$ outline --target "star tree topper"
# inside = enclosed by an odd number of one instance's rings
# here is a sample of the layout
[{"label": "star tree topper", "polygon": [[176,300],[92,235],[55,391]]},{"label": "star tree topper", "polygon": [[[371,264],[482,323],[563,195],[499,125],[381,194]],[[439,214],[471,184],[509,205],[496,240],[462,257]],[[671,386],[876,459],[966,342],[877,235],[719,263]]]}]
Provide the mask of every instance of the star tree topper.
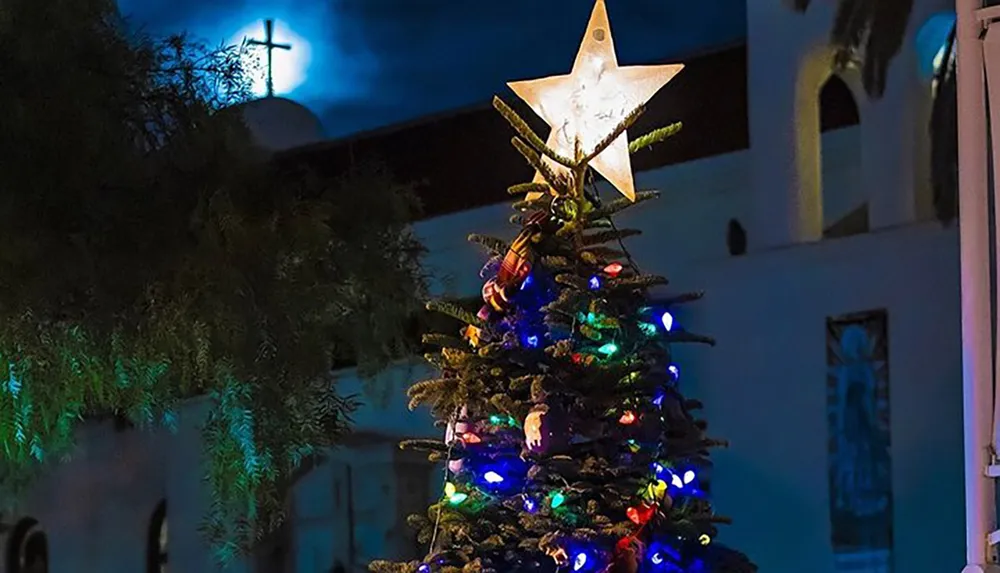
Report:
[{"label": "star tree topper", "polygon": [[[553,128],[546,144],[563,157],[574,158],[577,139],[584,154],[591,152],[633,111],[645,103],[661,88],[683,69],[683,64],[619,67],[609,24],[605,0],[597,0],[571,73],[567,75],[508,83],[509,87]],[[624,133],[591,161],[590,165],[624,195],[634,201],[635,190],[629,155],[627,137]],[[565,167],[544,156],[543,160],[555,173],[565,175],[569,170]],[[534,182],[546,183],[540,173],[536,173]],[[528,194],[529,201],[541,194]]]}]

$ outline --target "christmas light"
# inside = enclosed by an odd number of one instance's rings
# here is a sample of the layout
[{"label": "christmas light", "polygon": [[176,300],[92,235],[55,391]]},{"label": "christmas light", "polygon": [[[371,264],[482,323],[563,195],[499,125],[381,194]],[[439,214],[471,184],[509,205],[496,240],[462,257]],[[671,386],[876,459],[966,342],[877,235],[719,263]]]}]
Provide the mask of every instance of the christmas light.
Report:
[{"label": "christmas light", "polygon": [[621,272],[623,270],[623,266],[617,262],[613,262],[608,265],[604,268],[604,272],[613,278],[618,276]]},{"label": "christmas light", "polygon": [[684,484],[689,484],[696,478],[694,470],[687,470],[683,475],[683,480]]},{"label": "christmas light", "polygon": [[490,423],[494,425],[498,425],[502,423],[502,419],[500,416],[496,415],[492,415],[491,417],[490,415]]},{"label": "christmas light", "polygon": [[601,282],[600,278],[596,276],[592,276],[588,282],[590,290],[597,290],[601,288]]},{"label": "christmas light", "polygon": [[525,496],[523,504],[524,510],[529,513],[534,513],[537,507],[536,502],[532,498]]},{"label": "christmas light", "polygon": [[527,347],[528,346],[532,348],[537,348],[539,344],[539,339],[537,335],[531,335],[526,338]]},{"label": "christmas light", "polygon": [[575,555],[573,570],[576,571],[580,571],[586,564],[588,560],[587,554],[584,552],[580,552]]},{"label": "christmas light", "polygon": [[657,328],[654,324],[642,322],[638,324],[639,329],[647,336],[655,336],[657,333]]},{"label": "christmas light", "polygon": [[670,332],[672,330],[674,323],[674,318],[670,312],[664,312],[661,316],[660,320],[664,327],[666,331]]},{"label": "christmas light", "polygon": [[488,483],[495,484],[503,482],[504,480],[503,476],[494,471],[489,471],[484,474],[484,478]]},{"label": "christmas light", "polygon": [[672,364],[667,367],[668,372],[672,375],[674,380],[680,379],[679,378],[679,369],[676,365]]},{"label": "christmas light", "polygon": [[630,411],[626,411],[619,419],[619,423],[623,425],[630,425],[634,423],[637,418],[634,412]]},{"label": "christmas light", "polygon": [[565,501],[565,496],[560,492],[555,492],[552,496],[550,502],[550,507],[554,509],[562,505]]},{"label": "christmas light", "polygon": [[429,565],[425,563],[419,566],[417,572],[420,573],[430,573],[431,569]]},{"label": "christmas light", "polygon": [[529,286],[533,281],[532,275],[528,274],[525,278],[519,290],[523,290]]},{"label": "christmas light", "polygon": [[652,556],[651,557],[651,561],[652,563],[657,565],[662,564],[664,560],[660,552],[654,552]]},{"label": "christmas light", "polygon": [[477,444],[482,442],[481,438],[477,435],[470,432],[466,432],[461,435],[461,439],[467,444]]},{"label": "christmas light", "polygon": [[699,541],[701,545],[706,546],[710,544],[711,540],[710,536],[706,534],[702,534],[699,538]]},{"label": "christmas light", "polygon": [[468,498],[468,494],[462,492],[458,492],[454,484],[449,482],[445,484],[445,495],[448,499],[450,504],[455,505],[461,504],[463,502]]},{"label": "christmas light", "polygon": [[611,356],[619,350],[618,346],[614,343],[607,343],[599,348],[597,351],[608,356]]}]

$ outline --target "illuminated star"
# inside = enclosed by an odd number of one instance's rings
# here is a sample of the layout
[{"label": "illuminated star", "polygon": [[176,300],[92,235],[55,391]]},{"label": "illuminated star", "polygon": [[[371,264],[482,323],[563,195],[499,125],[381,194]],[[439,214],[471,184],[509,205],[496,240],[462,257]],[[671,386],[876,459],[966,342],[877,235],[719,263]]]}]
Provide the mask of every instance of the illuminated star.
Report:
[{"label": "illuminated star", "polygon": [[[508,83],[509,87],[552,127],[546,144],[563,157],[574,158],[577,140],[584,155],[590,153],[633,111],[646,102],[664,85],[683,69],[683,64],[619,67],[617,60],[604,0],[597,0],[571,73],[567,75]],[[635,191],[629,156],[627,136],[623,134],[591,161],[590,165],[624,195],[634,201]],[[556,174],[567,175],[567,168],[545,157],[544,161]],[[533,181],[541,183],[546,182],[539,172]],[[529,200],[541,194],[528,195]]]}]

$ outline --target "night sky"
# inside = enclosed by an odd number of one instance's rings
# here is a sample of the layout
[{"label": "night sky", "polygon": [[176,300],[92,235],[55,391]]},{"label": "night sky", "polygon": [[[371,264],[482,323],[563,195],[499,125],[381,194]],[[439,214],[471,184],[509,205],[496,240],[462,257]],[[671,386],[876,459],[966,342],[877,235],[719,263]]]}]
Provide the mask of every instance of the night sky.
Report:
[{"label": "night sky", "polygon": [[[262,37],[264,17],[277,20],[276,41],[294,44],[291,53],[276,52],[276,87],[278,94],[300,101],[320,116],[328,135],[334,137],[367,130],[442,111],[487,102],[494,93],[504,93],[506,81],[568,72],[593,5],[589,0],[120,0],[121,9],[135,24],[157,34],[185,31],[212,44],[237,43],[245,36]],[[607,0],[619,58],[622,65],[664,62],[741,41],[745,36],[745,0]]]}]

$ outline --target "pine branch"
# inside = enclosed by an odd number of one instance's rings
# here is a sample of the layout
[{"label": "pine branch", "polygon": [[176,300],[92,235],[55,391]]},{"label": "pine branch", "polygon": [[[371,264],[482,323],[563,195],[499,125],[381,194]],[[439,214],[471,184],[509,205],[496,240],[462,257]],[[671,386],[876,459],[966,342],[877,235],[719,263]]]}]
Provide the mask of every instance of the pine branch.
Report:
[{"label": "pine branch", "polygon": [[434,452],[447,452],[451,447],[439,440],[423,439],[402,440],[399,444],[399,449],[404,450],[433,451]]},{"label": "pine branch", "polygon": [[507,194],[514,195],[536,193],[547,194],[550,189],[549,185],[542,183],[531,182],[529,183],[521,183],[508,187]]},{"label": "pine branch", "polygon": [[581,243],[586,246],[597,245],[612,241],[619,241],[631,237],[643,234],[640,230],[632,229],[622,229],[618,230],[609,230],[581,236]]},{"label": "pine branch", "polygon": [[624,197],[616,199],[593,211],[587,215],[587,220],[592,221],[608,217],[645,201],[660,197],[658,191],[638,191],[634,202],[629,199]]},{"label": "pine branch", "polygon": [[613,143],[616,139],[624,134],[638,119],[645,112],[645,105],[640,105],[626,116],[614,129],[611,133],[607,136],[588,154],[584,158],[581,162],[582,165],[586,165]]},{"label": "pine branch", "polygon": [[656,286],[663,286],[669,284],[669,280],[665,277],[653,275],[639,275],[641,276],[619,278],[615,279],[610,279],[606,282],[610,287],[619,288],[650,288]]},{"label": "pine branch", "polygon": [[542,160],[540,155],[527,145],[524,141],[517,137],[511,139],[512,144],[515,148],[536,171],[541,174],[550,187],[557,190],[561,190],[559,178],[553,170],[546,164]]},{"label": "pine branch", "polygon": [[484,247],[486,250],[495,255],[502,256],[506,253],[509,248],[509,244],[504,240],[494,237],[476,234],[471,234],[466,238],[469,242],[478,244]]},{"label": "pine branch", "polygon": [[574,161],[559,154],[554,150],[547,146],[544,141],[539,138],[527,124],[517,113],[498,97],[495,96],[493,100],[493,107],[502,115],[521,137],[526,141],[539,153],[546,155],[554,161],[570,169],[575,169],[576,165]]},{"label": "pine branch", "polygon": [[714,338],[707,336],[695,334],[683,331],[673,331],[666,335],[669,342],[686,343],[697,343],[715,346],[716,342]]},{"label": "pine branch", "polygon": [[451,302],[442,300],[433,300],[426,303],[427,310],[444,314],[452,317],[467,324],[473,325],[481,328],[485,326],[482,320],[472,313]]},{"label": "pine branch", "polygon": [[456,337],[444,334],[436,333],[429,333],[427,334],[423,334],[421,338],[423,344],[441,347],[444,348],[465,349],[469,346],[468,342],[462,340]]},{"label": "pine branch", "polygon": [[684,304],[700,300],[706,294],[702,291],[697,291],[693,292],[687,293],[666,298],[661,301],[663,305],[670,306]]},{"label": "pine branch", "polygon": [[677,122],[665,127],[657,129],[641,136],[632,141],[629,146],[629,152],[633,154],[643,149],[651,146],[663,141],[676,134],[682,129],[682,122]]}]

